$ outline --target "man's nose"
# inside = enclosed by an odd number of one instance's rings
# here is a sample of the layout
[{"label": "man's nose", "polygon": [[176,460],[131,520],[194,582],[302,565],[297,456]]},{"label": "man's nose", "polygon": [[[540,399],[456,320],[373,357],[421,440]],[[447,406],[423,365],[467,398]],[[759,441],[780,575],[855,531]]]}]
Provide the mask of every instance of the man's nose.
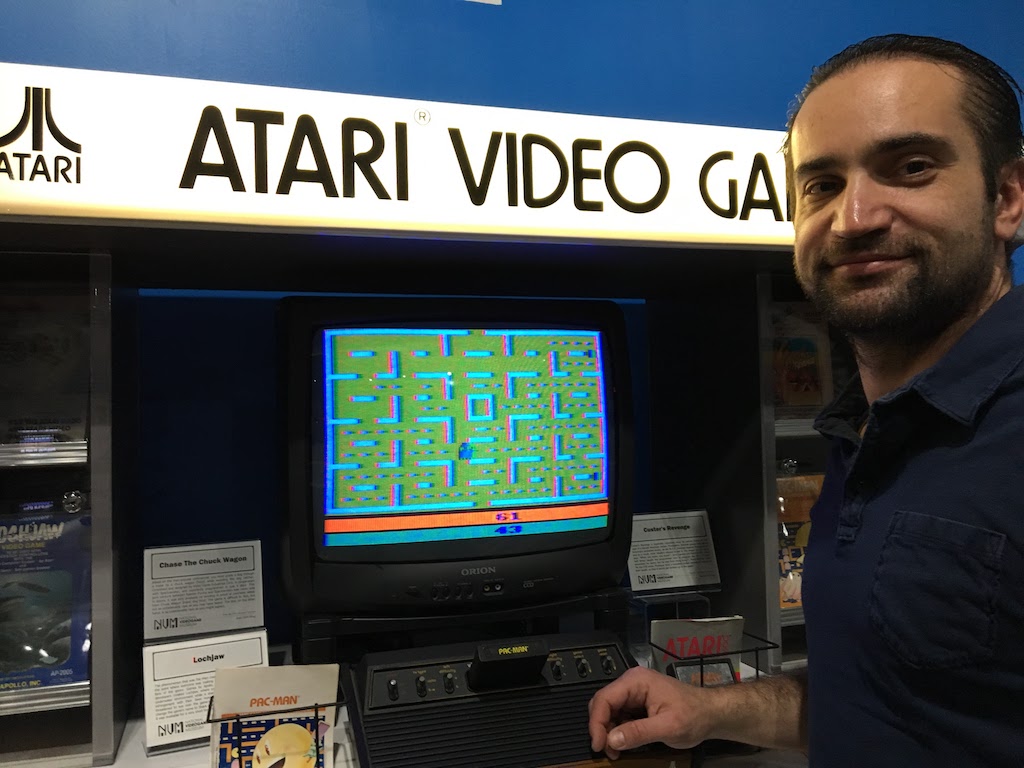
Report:
[{"label": "man's nose", "polygon": [[887,230],[892,224],[893,213],[888,189],[869,175],[865,173],[851,175],[839,197],[832,224],[832,233],[841,238],[856,238],[876,231]]}]

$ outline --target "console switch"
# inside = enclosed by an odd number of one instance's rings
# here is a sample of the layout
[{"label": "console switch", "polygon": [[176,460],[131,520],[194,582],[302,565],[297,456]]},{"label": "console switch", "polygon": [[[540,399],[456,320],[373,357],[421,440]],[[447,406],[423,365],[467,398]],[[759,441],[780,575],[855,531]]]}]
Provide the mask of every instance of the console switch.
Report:
[{"label": "console switch", "polygon": [[551,662],[550,669],[551,667],[551,673],[554,680],[558,681],[562,680],[563,676],[563,667],[561,661],[556,660]]},{"label": "console switch", "polygon": [[584,658],[578,658],[576,661],[576,667],[579,677],[584,678],[588,676],[590,671],[588,664]]}]

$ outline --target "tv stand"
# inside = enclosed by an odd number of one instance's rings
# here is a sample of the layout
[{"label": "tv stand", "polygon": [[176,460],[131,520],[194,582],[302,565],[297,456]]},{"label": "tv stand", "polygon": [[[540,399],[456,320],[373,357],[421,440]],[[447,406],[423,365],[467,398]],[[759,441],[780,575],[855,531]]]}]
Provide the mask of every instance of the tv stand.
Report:
[{"label": "tv stand", "polygon": [[299,663],[356,663],[367,653],[407,649],[449,643],[484,642],[491,639],[599,630],[613,633],[625,643],[627,630],[629,597],[627,589],[615,588],[542,604],[503,608],[498,610],[451,613],[422,616],[346,616],[327,614],[308,614],[300,617],[298,637],[293,651]]}]

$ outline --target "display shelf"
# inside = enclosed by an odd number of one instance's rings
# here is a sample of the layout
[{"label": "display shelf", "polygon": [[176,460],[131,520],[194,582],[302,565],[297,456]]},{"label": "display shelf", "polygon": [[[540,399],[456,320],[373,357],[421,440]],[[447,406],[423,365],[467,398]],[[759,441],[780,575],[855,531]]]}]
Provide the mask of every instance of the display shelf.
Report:
[{"label": "display shelf", "polygon": [[784,627],[793,626],[799,626],[805,623],[803,607],[793,607],[791,608],[784,608],[780,609],[780,626]]},{"label": "display shelf", "polygon": [[8,691],[0,694],[0,716],[57,710],[86,706],[90,705],[90,681],[84,681],[65,685],[41,687]]},{"label": "display shelf", "polygon": [[[117,549],[104,528],[110,518],[109,496],[94,492],[110,482],[109,451],[95,436],[107,423],[96,419],[96,410],[109,407],[110,391],[95,386],[96,375],[111,366],[109,350],[100,343],[110,336],[109,323],[99,323],[108,313],[110,290],[109,257],[99,252],[0,251],[0,341],[7,356],[0,388],[0,515],[7,534],[0,546],[0,587],[4,588],[0,616],[0,654],[8,662],[0,676],[0,765],[69,768],[102,763],[103,748],[111,739],[98,737],[115,730],[106,692],[119,676],[97,662],[95,649],[106,651],[113,600],[99,601],[99,622],[93,622],[94,588],[116,572],[105,563],[99,568],[93,553],[112,558]],[[94,633],[105,640],[94,644]]]},{"label": "display shelf", "polygon": [[805,655],[801,656],[795,656],[790,658],[784,653],[781,664],[781,671],[785,673],[807,668],[807,659]]},{"label": "display shelf", "polygon": [[[761,440],[766,564],[764,586],[766,637],[781,644],[781,650],[769,653],[768,671],[773,673],[805,664],[806,642],[795,637],[804,635],[805,615],[799,600],[803,576],[802,564],[810,530],[810,511],[819,494],[828,454],[828,444],[814,428],[815,418],[856,370],[851,355],[841,338],[831,333],[790,275],[763,273],[758,276],[758,323],[761,346]],[[750,614],[763,609],[758,605],[746,610]],[[751,591],[751,604],[759,597]]]},{"label": "display shelf", "polygon": [[[147,755],[145,747],[145,724],[140,693],[133,712],[133,716],[127,723],[119,752],[114,763],[114,768],[210,768],[210,746],[206,745],[152,755]],[[334,732],[335,743],[334,768],[359,768],[346,708],[340,706]]]},{"label": "display shelf", "polygon": [[55,747],[51,748],[43,747],[24,752],[5,753],[3,767],[8,768],[91,768],[93,764],[91,751],[84,745],[75,750],[69,750],[63,747]]},{"label": "display shelf", "polygon": [[780,671],[786,672],[805,667],[808,653],[806,631],[803,625],[790,624],[781,628],[780,636],[781,650],[779,657]]},{"label": "display shelf", "polygon": [[86,440],[53,443],[21,444],[0,444],[0,467],[11,468],[78,465],[86,465],[88,458],[88,444]]},{"label": "display shelf", "polygon": [[776,438],[809,437],[816,437],[819,433],[813,428],[814,418],[807,418],[805,419],[778,419],[774,421],[774,429]]},{"label": "display shelf", "polygon": [[[113,768],[210,768],[210,752],[208,746],[187,749],[183,751],[147,757],[144,747],[145,721],[138,716],[127,723],[121,749]],[[769,750],[762,750],[751,755],[714,758],[709,765],[733,768],[801,768],[807,765],[806,757],[798,753]],[[346,711],[341,707],[334,733],[336,741],[334,761],[335,768],[359,768]],[[744,679],[754,678],[754,670],[744,664]],[[609,765],[607,761],[594,759],[593,768]]]}]

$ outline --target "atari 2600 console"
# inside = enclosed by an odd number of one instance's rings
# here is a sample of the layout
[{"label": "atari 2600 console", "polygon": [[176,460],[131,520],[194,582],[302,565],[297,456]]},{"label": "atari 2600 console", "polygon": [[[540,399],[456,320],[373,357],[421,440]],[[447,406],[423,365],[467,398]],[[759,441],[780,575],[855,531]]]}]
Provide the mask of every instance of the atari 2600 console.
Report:
[{"label": "atari 2600 console", "polygon": [[635,664],[614,635],[601,631],[574,635],[560,634],[482,643],[464,643],[370,654],[348,671],[343,681],[361,768],[471,768],[522,768],[550,766],[591,759],[587,704],[595,692]]}]

